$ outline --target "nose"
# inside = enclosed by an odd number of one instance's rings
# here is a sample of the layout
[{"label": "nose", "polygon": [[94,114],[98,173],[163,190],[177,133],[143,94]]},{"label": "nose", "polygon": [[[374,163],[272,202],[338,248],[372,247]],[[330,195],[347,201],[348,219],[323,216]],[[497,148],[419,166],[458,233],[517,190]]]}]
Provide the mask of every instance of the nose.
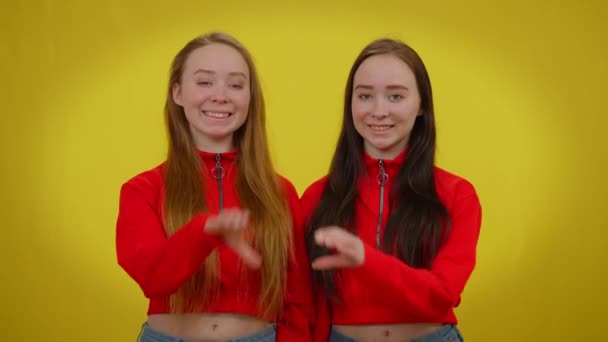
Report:
[{"label": "nose", "polygon": [[218,85],[214,90],[212,94],[211,93],[211,98],[212,102],[217,103],[226,103],[230,100],[229,99],[227,95],[225,87],[222,85]]},{"label": "nose", "polygon": [[388,111],[384,102],[382,99],[377,99],[374,103],[372,109],[371,114],[374,118],[379,119],[386,118],[384,117],[388,116]]}]

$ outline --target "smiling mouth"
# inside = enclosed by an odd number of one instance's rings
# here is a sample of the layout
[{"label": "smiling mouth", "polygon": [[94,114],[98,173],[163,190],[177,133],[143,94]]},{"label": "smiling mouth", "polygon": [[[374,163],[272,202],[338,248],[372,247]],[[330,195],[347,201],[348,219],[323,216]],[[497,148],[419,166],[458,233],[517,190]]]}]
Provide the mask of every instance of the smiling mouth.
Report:
[{"label": "smiling mouth", "polygon": [[374,131],[385,131],[393,127],[393,125],[368,125],[368,127]]},{"label": "smiling mouth", "polygon": [[203,113],[204,115],[212,118],[221,119],[227,118],[233,114],[230,112],[217,112],[207,111],[203,111]]}]

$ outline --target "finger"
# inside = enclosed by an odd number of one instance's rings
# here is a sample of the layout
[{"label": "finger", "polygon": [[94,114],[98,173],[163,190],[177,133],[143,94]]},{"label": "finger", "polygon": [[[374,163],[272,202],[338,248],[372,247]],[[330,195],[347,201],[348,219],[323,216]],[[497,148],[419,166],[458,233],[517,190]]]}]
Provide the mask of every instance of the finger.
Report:
[{"label": "finger", "polygon": [[325,245],[323,232],[318,230],[314,233],[314,240],[316,244],[321,245]]},{"label": "finger", "polygon": [[323,235],[315,235],[315,241],[317,245],[328,248],[332,249],[335,248],[335,242],[333,238],[327,237]]},{"label": "finger", "polygon": [[314,235],[315,241],[316,243],[321,245],[325,245],[332,240],[331,237],[332,236],[327,228],[322,227],[317,230]]},{"label": "finger", "polygon": [[234,230],[240,230],[244,227],[242,223],[242,219],[243,213],[239,211],[239,212],[234,214],[234,215],[231,222],[233,231]]},{"label": "finger", "polygon": [[341,228],[336,227],[334,228],[322,228],[318,230],[315,234],[315,242],[320,245],[330,248],[337,248],[339,247],[344,248],[348,246],[349,240],[357,237]]},{"label": "finger", "polygon": [[351,267],[356,267],[360,266],[364,263],[365,259],[365,249],[362,241],[358,238],[351,240],[345,245],[335,247],[339,254],[341,254],[351,261]]},{"label": "finger", "polygon": [[217,216],[213,216],[213,217],[208,218],[206,222],[205,223],[204,230],[208,233],[212,234],[216,234],[218,229],[218,225],[219,219]]},{"label": "finger", "polygon": [[248,210],[244,209],[245,210],[241,210],[240,215],[239,227],[246,228],[249,224],[249,215],[250,215]]},{"label": "finger", "polygon": [[342,239],[335,242],[335,247],[334,247],[338,253],[343,254],[348,256],[352,256],[356,253],[357,245],[359,238],[353,236],[352,238]]},{"label": "finger", "polygon": [[246,226],[246,218],[247,214],[245,214],[245,212],[241,210],[237,211],[232,218],[231,224],[233,230],[237,230],[244,229]]},{"label": "finger", "polygon": [[235,252],[239,255],[242,260],[244,264],[251,268],[256,269],[261,266],[261,257],[257,251],[256,251],[248,244],[244,240],[240,240],[233,248]]},{"label": "finger", "polygon": [[329,249],[333,249],[335,256],[340,255],[348,260],[347,267],[355,267],[361,264],[364,259],[362,247],[360,249],[361,242],[360,238],[353,234],[339,227],[328,227],[322,231],[318,240],[320,245]]},{"label": "finger", "polygon": [[312,269],[317,270],[326,270],[330,269],[339,268],[352,267],[352,261],[344,255],[336,254],[338,255],[334,255],[322,256],[317,258],[313,261],[311,265]]},{"label": "finger", "polygon": [[349,232],[342,228],[337,226],[323,226],[325,227],[321,227],[315,231],[315,239],[323,240],[327,238],[333,237],[334,238],[350,234]]},{"label": "finger", "polygon": [[355,236],[354,234],[344,228],[337,226],[329,226],[324,228],[323,233],[326,237],[327,236],[337,239],[344,239]]},{"label": "finger", "polygon": [[226,213],[225,220],[225,230],[231,232],[239,230],[241,228],[239,224],[241,217],[240,219],[241,214],[239,210],[237,209],[231,209],[230,211]]}]

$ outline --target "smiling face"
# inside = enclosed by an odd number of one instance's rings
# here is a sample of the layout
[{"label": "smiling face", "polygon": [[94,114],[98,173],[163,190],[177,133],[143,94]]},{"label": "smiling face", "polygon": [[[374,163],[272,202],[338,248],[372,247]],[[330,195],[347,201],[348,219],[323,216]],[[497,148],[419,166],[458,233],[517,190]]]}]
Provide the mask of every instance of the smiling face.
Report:
[{"label": "smiling face", "polygon": [[182,107],[189,124],[191,134],[196,146],[200,150],[212,152],[224,152],[234,148],[233,134],[246,122],[248,114],[251,95],[250,86],[250,75],[247,63],[241,54],[234,48],[224,44],[212,43],[196,49],[190,53],[185,63],[180,82],[172,85],[172,96],[176,104]]},{"label": "smiling face", "polygon": [[351,104],[354,125],[356,130],[363,137],[365,151],[371,156],[378,159],[392,159],[404,150],[408,143],[410,135],[417,116],[422,115],[421,100],[415,76],[411,69],[404,61],[392,54],[380,54],[371,56],[362,62],[354,75]]}]

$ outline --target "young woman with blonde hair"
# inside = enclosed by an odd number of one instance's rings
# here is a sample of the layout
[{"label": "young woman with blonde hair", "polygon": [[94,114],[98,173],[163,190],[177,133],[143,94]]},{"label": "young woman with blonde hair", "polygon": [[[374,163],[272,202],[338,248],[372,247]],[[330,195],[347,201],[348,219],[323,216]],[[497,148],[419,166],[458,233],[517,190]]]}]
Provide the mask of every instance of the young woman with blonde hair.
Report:
[{"label": "young woman with blonde hair", "polygon": [[236,39],[224,33],[212,33],[192,39],[176,55],[171,66],[165,110],[168,139],[168,153],[166,162],[131,179],[122,186],[116,236],[118,262],[139,285],[149,300],[148,317],[140,335],[140,341],[310,341],[311,291],[298,197],[292,183],[276,174],[271,162],[265,128],[265,106],[259,79],[250,54]]}]

